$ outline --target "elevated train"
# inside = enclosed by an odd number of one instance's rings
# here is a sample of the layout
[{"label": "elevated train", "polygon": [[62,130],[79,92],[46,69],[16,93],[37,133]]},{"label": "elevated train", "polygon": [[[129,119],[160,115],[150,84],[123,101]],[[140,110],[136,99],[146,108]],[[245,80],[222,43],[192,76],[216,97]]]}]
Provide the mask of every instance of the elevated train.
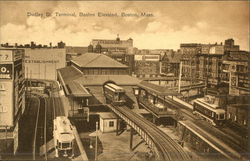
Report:
[{"label": "elevated train", "polygon": [[106,83],[108,84],[104,85],[104,89],[103,87],[105,98],[106,96],[106,103],[112,103],[113,105],[117,105],[119,106],[124,105],[126,101],[125,98],[125,90],[122,88],[112,83]]},{"label": "elevated train", "polygon": [[225,110],[220,108],[217,104],[214,104],[206,100],[210,98],[207,95],[204,100],[204,98],[199,98],[194,101],[193,106],[193,113],[198,115],[205,119],[206,120],[214,126],[219,126],[223,125],[226,119],[226,114]]},{"label": "elevated train", "polygon": [[53,131],[54,143],[56,154],[55,156],[58,157],[67,157],[71,158],[74,156],[73,147],[74,141],[73,128],[68,118],[64,116],[58,116],[53,121],[54,126],[53,127]]}]

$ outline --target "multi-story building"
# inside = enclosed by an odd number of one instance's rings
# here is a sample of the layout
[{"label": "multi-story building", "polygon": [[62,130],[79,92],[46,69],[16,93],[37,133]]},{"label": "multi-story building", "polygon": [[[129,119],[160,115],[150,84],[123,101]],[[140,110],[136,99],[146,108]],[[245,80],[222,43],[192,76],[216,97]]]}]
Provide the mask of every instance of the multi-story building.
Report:
[{"label": "multi-story building", "polygon": [[35,42],[31,42],[30,44],[20,45],[16,44],[12,46],[7,43],[5,44],[1,44],[2,47],[9,48],[13,48],[24,49],[25,53],[24,63],[25,65],[25,78],[37,79],[41,79],[56,80],[56,69],[58,69],[66,66],[66,52],[65,43],[61,42],[58,43],[57,46],[52,46],[51,42],[49,46],[40,44],[36,46]]},{"label": "multi-story building", "polygon": [[24,57],[24,50],[20,49],[16,49],[0,48],[0,153],[15,153],[18,147],[19,120],[25,109],[24,74],[24,65],[23,61]]},{"label": "multi-story building", "polygon": [[133,40],[134,39],[130,38],[127,40],[120,40],[119,35],[115,40],[101,39],[94,39],[91,41],[91,45],[88,46],[88,52],[103,53],[107,53],[120,52],[128,54],[132,54],[133,52]]},{"label": "multi-story building", "polygon": [[133,74],[137,76],[138,77],[156,77],[160,75],[160,60],[161,56],[156,54],[146,54],[140,55],[142,54],[138,54],[134,55],[134,69]]},{"label": "multi-story building", "polygon": [[129,67],[129,74],[133,74],[132,73],[134,70],[134,55],[132,54],[126,54],[122,52],[120,53],[121,52],[117,52],[113,53],[106,53],[105,55],[110,57],[115,60]]},{"label": "multi-story building", "polygon": [[239,51],[240,49],[239,45],[235,45],[234,42],[235,41],[231,38],[226,40],[225,41],[225,46],[224,44],[225,49],[224,47],[225,51]]},{"label": "multi-story building", "polygon": [[220,82],[221,73],[222,71],[221,67],[222,63],[222,58],[224,54],[224,47],[221,43],[220,45],[215,44],[209,45],[202,45],[202,52],[197,56],[198,58],[197,65],[199,66],[198,69],[198,78],[207,82],[208,86],[212,86],[213,87],[217,86]]},{"label": "multi-story building", "polygon": [[241,95],[250,94],[250,84],[249,73],[250,75],[249,64],[250,56],[249,52],[243,51],[229,51],[231,52],[227,52],[223,59],[223,66],[222,81],[225,83],[229,84],[229,94],[238,96]]},{"label": "multi-story building", "polygon": [[177,77],[178,75],[179,77],[179,71],[181,56],[180,51],[170,51],[172,52],[165,53],[161,60],[161,65],[160,70],[161,74],[172,75]]},{"label": "multi-story building", "polygon": [[188,43],[186,44],[182,44],[180,45],[180,49],[182,56],[181,60],[182,62],[182,73],[183,77],[185,77],[191,79],[192,81],[196,81],[194,79],[198,78],[198,72],[199,68],[198,63],[198,59],[197,55],[201,53],[201,44],[192,43]]},{"label": "multi-story building", "polygon": [[56,80],[56,69],[58,69],[66,66],[66,49],[64,48],[40,48],[42,49],[36,48],[33,49],[29,48],[25,48],[25,78],[37,79],[41,79]]}]

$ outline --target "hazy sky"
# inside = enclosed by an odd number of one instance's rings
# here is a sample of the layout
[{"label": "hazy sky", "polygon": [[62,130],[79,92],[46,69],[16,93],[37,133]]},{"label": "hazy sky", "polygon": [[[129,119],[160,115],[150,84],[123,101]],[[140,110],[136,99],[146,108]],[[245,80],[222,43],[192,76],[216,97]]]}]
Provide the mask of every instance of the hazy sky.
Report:
[{"label": "hazy sky", "polygon": [[[134,39],[134,46],[140,48],[157,49],[178,49],[181,43],[206,43],[223,42],[228,38],[234,38],[236,44],[239,44],[243,50],[249,50],[249,2],[245,1],[189,1],[185,2],[183,1],[157,2],[151,1],[140,2],[123,1],[121,2],[117,1],[103,2],[99,1],[91,2],[77,1],[79,2],[56,1],[58,2],[43,1],[29,2],[31,1],[8,2],[0,1],[0,42],[3,43],[7,42],[12,43],[28,43],[33,40],[37,43],[48,44],[51,42],[54,44],[62,40],[68,45],[77,46],[85,46],[89,45],[90,41],[95,38],[111,39],[115,39],[118,32],[121,39],[127,39],[130,37]],[[53,16],[46,18],[36,17],[32,16],[28,17],[26,12],[39,13],[51,12],[54,16],[54,12],[67,13],[76,13],[77,16],[79,12],[88,13],[96,13],[100,12],[109,13],[118,13],[118,16],[121,12],[130,13],[139,13],[144,12],[153,14],[153,17],[97,17],[68,17],[64,16],[60,17]]]}]

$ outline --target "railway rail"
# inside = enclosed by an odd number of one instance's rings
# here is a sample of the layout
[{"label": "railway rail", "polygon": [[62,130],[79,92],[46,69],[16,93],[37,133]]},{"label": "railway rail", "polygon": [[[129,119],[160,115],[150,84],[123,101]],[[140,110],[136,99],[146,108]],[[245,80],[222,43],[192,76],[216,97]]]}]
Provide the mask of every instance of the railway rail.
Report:
[{"label": "railway rail", "polygon": [[[238,152],[242,153],[242,157],[244,158],[245,157],[247,153],[245,149],[241,147],[241,146],[237,141],[237,140],[233,138],[226,133],[222,131],[222,130],[215,127],[212,127],[208,125],[203,122],[200,121],[200,118],[194,115],[192,115],[192,111],[186,106],[180,103],[175,101],[170,98],[166,98],[165,101],[177,108],[179,107],[180,112],[185,113],[185,115],[191,118],[192,122],[193,122],[204,130],[208,132],[208,133],[213,135],[214,136],[215,136],[231,147],[231,148],[236,150]],[[234,158],[235,157],[242,158],[237,154],[235,154]]]},{"label": "railway rail", "polygon": [[[114,112],[120,116],[127,118],[132,122],[137,125],[140,129],[142,131],[147,134],[154,144],[157,151],[158,152],[156,152],[159,158],[159,160],[172,161],[188,161],[190,160],[190,156],[185,152],[181,146],[162,131],[154,125],[154,124],[140,116],[130,110],[128,107],[124,106],[120,106],[108,105]],[[137,130],[139,129],[134,129]]]},{"label": "railway rail", "polygon": [[40,146],[42,146],[43,144],[44,150],[44,160],[48,161],[47,152],[47,119],[46,115],[47,111],[47,101],[45,98],[41,97],[39,97],[39,104],[36,119],[35,129],[34,134],[33,146],[31,147],[33,148],[32,152],[33,160],[37,160],[39,152]]}]

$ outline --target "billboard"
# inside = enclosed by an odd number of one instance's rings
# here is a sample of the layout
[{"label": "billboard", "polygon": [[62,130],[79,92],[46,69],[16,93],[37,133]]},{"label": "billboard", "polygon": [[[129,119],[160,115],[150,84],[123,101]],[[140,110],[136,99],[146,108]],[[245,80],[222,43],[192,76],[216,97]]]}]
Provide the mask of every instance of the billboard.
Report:
[{"label": "billboard", "polygon": [[160,61],[160,55],[152,54],[150,55],[135,55],[135,56],[134,60],[137,61]]},{"label": "billboard", "polygon": [[0,80],[0,126],[13,126],[13,103],[12,99],[13,93],[13,82],[10,80]]},{"label": "billboard", "polygon": [[12,75],[13,65],[11,64],[0,64],[0,79],[12,79]]},{"label": "billboard", "polygon": [[237,88],[238,86],[238,76],[233,73],[230,73],[229,88],[229,94],[232,95],[238,96],[239,94],[239,89]]}]

